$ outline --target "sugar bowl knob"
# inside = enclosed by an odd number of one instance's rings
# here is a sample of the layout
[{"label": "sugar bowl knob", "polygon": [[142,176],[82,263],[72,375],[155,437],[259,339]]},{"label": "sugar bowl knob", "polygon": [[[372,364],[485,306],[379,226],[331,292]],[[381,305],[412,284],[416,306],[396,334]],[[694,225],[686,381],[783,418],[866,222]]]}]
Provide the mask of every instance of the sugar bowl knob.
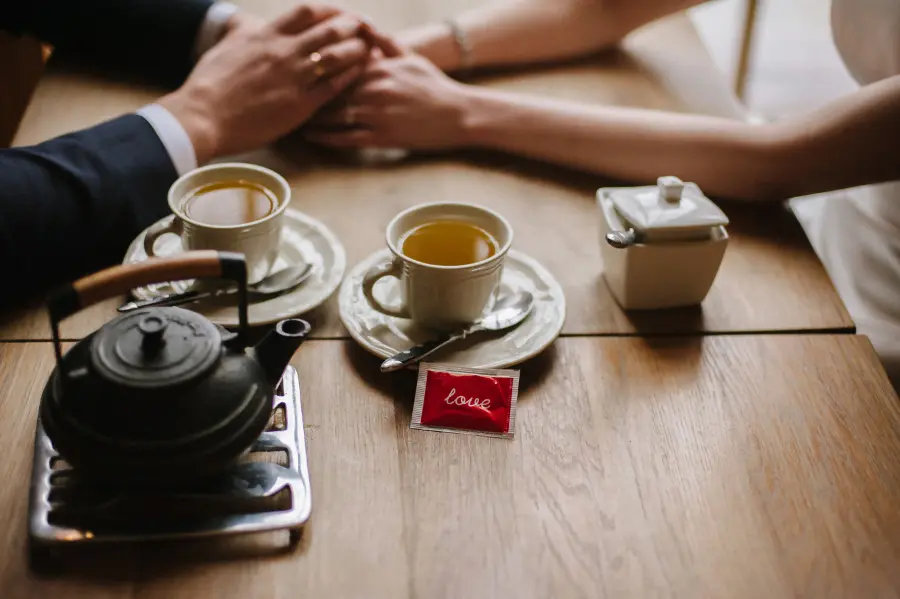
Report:
[{"label": "sugar bowl knob", "polygon": [[666,202],[676,204],[680,202],[685,184],[678,177],[671,176],[658,177],[657,184],[660,199]]}]

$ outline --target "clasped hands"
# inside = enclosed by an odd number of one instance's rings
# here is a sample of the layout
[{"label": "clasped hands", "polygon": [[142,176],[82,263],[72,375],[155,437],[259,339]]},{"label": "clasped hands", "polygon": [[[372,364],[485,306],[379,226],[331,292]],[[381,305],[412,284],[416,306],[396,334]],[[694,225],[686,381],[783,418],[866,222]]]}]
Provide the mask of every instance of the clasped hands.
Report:
[{"label": "clasped hands", "polygon": [[400,147],[412,149],[432,149],[460,143],[461,108],[465,101],[464,86],[458,84],[425,59],[410,52],[358,16],[327,6],[302,4],[268,22],[241,12],[233,17],[223,38],[203,55],[182,87],[158,100],[181,123],[192,142],[198,163],[259,148],[298,128],[311,142],[334,147]]},{"label": "clasped hands", "polygon": [[306,138],[315,143],[337,148],[380,148],[387,147],[420,150],[436,150],[460,146],[466,143],[466,128],[465,117],[470,99],[468,88],[449,77],[427,59],[405,48],[394,39],[367,25],[364,34],[371,41],[373,50],[359,78],[344,92],[315,115],[304,128]]}]

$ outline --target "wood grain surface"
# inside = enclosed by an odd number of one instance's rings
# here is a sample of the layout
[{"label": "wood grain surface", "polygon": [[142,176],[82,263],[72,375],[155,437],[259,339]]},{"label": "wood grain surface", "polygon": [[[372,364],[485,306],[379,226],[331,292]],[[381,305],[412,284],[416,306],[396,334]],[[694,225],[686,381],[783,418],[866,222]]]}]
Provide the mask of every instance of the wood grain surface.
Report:
[{"label": "wood grain surface", "polygon": [[569,338],[524,366],[514,440],[409,430],[414,374],[378,375],[378,362],[347,341],[314,341],[303,345],[293,360],[301,375],[314,508],[304,539],[295,553],[283,552],[284,535],[270,534],[234,542],[174,544],[101,551],[69,557],[59,578],[40,579],[25,564],[25,520],[32,437],[40,391],[54,361],[49,343],[0,344],[0,514],[6,524],[0,534],[0,588],[5,599],[49,597],[231,598],[262,597],[689,597],[693,598],[888,597],[900,593],[900,411],[897,400],[866,338],[853,335],[680,337],[654,341],[631,338]]},{"label": "wood grain surface", "polygon": [[[294,193],[293,207],[318,218],[335,231],[345,245],[350,267],[384,245],[384,228],[399,210],[423,202],[445,200],[477,201],[498,210],[510,220],[516,232],[514,247],[535,257],[553,272],[566,291],[568,312],[564,334],[644,335],[776,331],[854,331],[853,323],[794,217],[781,207],[763,208],[722,203],[731,220],[731,242],[715,284],[701,308],[626,314],[617,306],[601,277],[600,218],[594,199],[596,188],[612,183],[597,177],[496,154],[464,152],[441,156],[418,156],[395,164],[363,164],[354,156],[309,148],[294,135],[265,150],[231,158],[271,166],[289,179]],[[576,62],[491,74],[476,80],[480,84],[527,93],[596,103],[704,113],[740,119],[743,111],[708,55],[686,15],[678,15],[647,26],[629,37],[618,50]],[[43,78],[16,137],[15,145],[31,144],[132,110],[158,96],[162,91],[58,68]],[[362,12],[388,30],[446,16],[479,0],[356,0],[342,4]],[[49,339],[49,330],[39,301],[29,301],[22,308],[0,316],[0,339]],[[120,298],[82,313],[65,324],[62,335],[73,339],[85,336],[115,315]],[[319,310],[308,317],[317,324],[312,335],[323,339],[348,336],[339,319],[335,296]],[[287,0],[243,0],[240,4],[264,16],[272,16],[291,3]]]}]

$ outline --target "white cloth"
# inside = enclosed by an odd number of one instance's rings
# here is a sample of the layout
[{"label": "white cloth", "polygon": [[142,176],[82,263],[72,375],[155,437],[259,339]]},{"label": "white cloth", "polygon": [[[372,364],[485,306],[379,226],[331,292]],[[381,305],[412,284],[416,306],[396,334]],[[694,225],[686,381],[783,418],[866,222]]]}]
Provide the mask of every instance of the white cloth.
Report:
[{"label": "white cloth", "polygon": [[200,58],[208,49],[215,45],[224,34],[225,28],[229,19],[237,12],[238,8],[234,5],[227,2],[216,2],[210,8],[207,13],[198,33],[194,48],[194,56],[195,60]]},{"label": "white cloth", "polygon": [[[139,109],[137,113],[149,122],[165,147],[179,176],[198,167],[194,148],[188,135],[180,123],[168,110],[157,104],[150,104]],[[194,48],[195,60],[221,39],[228,21],[237,10],[236,6],[226,2],[217,2],[210,7],[198,32]]]},{"label": "white cloth", "polygon": [[179,176],[180,176],[198,167],[195,150],[190,138],[181,124],[169,111],[159,104],[151,104],[138,109],[137,113],[149,122],[164,146]]},{"label": "white cloth", "polygon": [[[857,331],[869,337],[895,387],[900,388],[900,181],[793,199],[791,205],[857,326]],[[850,74],[862,85],[900,74],[900,0],[833,0],[831,18],[835,44]]]}]

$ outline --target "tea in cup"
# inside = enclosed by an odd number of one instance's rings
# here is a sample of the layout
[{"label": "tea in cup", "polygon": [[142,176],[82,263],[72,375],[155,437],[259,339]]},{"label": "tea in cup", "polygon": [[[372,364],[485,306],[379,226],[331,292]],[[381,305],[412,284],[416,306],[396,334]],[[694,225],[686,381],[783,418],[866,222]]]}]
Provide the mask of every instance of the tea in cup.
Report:
[{"label": "tea in cup", "polygon": [[276,172],[256,165],[240,163],[223,163],[202,167],[185,174],[171,186],[168,195],[169,206],[176,217],[170,223],[160,222],[150,228],[144,238],[144,248],[148,257],[154,256],[156,239],[169,232],[180,237],[182,246],[187,251],[208,249],[241,253],[245,256],[249,283],[258,282],[268,275],[277,258],[280,249],[283,215],[291,199],[291,190],[286,180]]},{"label": "tea in cup", "polygon": [[[512,228],[502,216],[484,207],[462,203],[436,203],[416,206],[397,215],[387,227],[386,240],[392,255],[390,260],[372,267],[364,276],[363,291],[368,302],[375,310],[390,316],[409,319],[422,326],[435,329],[451,329],[470,324],[479,318],[496,298],[505,259],[513,238]],[[375,283],[388,275],[400,279],[402,304],[396,306],[385,306],[374,294]]]}]

